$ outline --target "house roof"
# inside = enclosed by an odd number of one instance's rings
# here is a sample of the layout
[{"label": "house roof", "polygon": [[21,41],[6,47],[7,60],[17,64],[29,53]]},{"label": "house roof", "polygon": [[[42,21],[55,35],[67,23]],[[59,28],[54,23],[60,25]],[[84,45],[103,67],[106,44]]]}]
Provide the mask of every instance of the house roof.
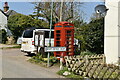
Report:
[{"label": "house roof", "polygon": [[6,15],[10,16],[13,15],[17,14],[17,12],[13,10],[8,10],[6,13]]},{"label": "house roof", "polygon": [[9,16],[5,13],[3,13],[5,12],[0,9],[1,12],[7,17]]},{"label": "house roof", "polygon": [[5,13],[4,11],[0,9],[0,10],[6,17],[10,17],[9,16],[17,14],[17,12],[13,10],[9,10]]},{"label": "house roof", "polygon": [[64,21],[60,22],[59,22],[55,24],[55,26],[58,25],[65,25],[66,24],[75,26],[72,24],[72,23]]}]

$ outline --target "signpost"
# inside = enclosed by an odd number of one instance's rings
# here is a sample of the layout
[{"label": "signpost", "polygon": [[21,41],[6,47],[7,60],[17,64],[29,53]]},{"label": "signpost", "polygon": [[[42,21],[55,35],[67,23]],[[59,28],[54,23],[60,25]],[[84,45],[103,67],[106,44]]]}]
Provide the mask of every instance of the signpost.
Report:
[{"label": "signpost", "polygon": [[[45,47],[45,52],[51,52],[62,51],[66,51],[66,47]],[[62,65],[63,57],[63,53],[60,58],[60,70],[63,69]],[[49,66],[49,58],[48,56],[48,61],[47,65]]]},{"label": "signpost", "polygon": [[45,52],[53,52],[62,51],[66,51],[66,47],[45,47]]}]

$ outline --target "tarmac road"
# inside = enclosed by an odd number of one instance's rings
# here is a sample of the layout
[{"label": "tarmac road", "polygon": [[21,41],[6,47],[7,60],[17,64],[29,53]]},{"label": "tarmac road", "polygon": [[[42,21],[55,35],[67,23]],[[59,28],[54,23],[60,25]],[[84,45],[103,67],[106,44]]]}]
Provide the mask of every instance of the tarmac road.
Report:
[{"label": "tarmac road", "polygon": [[2,52],[2,78],[58,78],[62,77],[56,74],[56,73],[59,69],[59,67],[55,68],[57,67],[52,67],[48,68],[42,67],[38,65],[34,64],[31,63],[26,60],[27,59],[27,55],[26,57],[25,54],[20,52],[20,49],[3,49]]}]

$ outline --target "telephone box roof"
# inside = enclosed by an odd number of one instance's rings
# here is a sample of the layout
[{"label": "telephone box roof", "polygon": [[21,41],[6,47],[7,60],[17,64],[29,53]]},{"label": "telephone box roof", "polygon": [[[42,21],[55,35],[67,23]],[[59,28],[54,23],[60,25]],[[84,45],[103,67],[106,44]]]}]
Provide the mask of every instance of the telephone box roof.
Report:
[{"label": "telephone box roof", "polygon": [[73,24],[69,22],[63,21],[64,22],[59,22],[54,25],[61,25],[68,24],[73,25]]}]

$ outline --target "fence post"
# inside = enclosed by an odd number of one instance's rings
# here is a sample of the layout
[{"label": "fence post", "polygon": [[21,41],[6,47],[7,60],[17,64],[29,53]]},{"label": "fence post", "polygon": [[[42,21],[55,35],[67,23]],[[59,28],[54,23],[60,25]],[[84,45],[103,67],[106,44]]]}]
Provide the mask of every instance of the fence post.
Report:
[{"label": "fence post", "polygon": [[87,65],[89,63],[88,56],[87,54],[85,57],[85,64]]},{"label": "fence post", "polygon": [[120,57],[118,57],[118,64],[120,70]]},{"label": "fence post", "polygon": [[106,62],[106,58],[104,53],[103,55],[103,64],[107,63]]}]

